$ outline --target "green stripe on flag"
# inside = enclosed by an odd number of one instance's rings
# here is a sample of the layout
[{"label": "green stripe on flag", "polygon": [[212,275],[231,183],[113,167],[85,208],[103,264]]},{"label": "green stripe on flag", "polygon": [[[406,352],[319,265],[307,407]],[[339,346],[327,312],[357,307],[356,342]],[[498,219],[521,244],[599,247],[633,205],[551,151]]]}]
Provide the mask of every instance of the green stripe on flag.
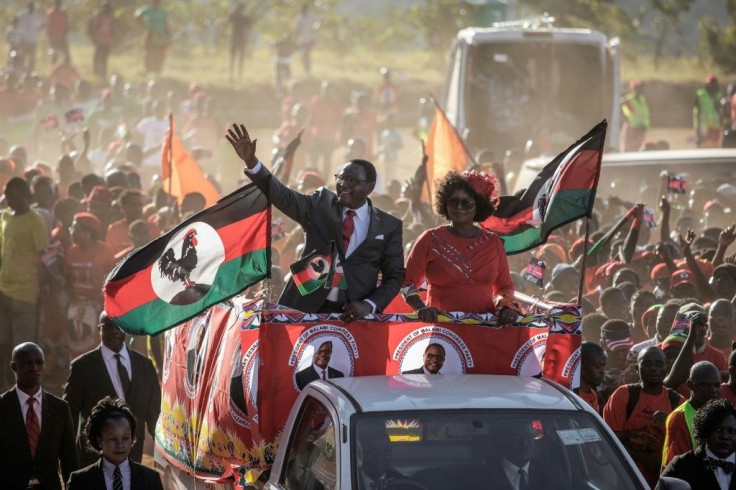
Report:
[{"label": "green stripe on flag", "polygon": [[296,284],[299,291],[301,295],[306,295],[311,293],[317,290],[321,287],[325,285],[326,280],[312,279],[305,282]]},{"label": "green stripe on flag", "polygon": [[[242,291],[246,287],[267,277],[269,273],[268,266],[268,249],[259,249],[243,255],[221,265],[218,271],[211,289],[199,300],[187,305],[172,305],[159,298],[142,305],[113,320],[127,332],[135,334],[156,335],[167,329],[157,327],[161,325],[176,325],[195,316],[209,307],[225,300]],[[133,327],[139,325],[146,325],[137,333]]]},{"label": "green stripe on flag", "polygon": [[503,241],[507,254],[519,253],[535,247],[544,242],[549,234],[555,229],[565,225],[587,215],[588,211],[591,207],[591,202],[594,198],[593,189],[585,188],[560,191],[554,194],[550,200],[542,226],[530,227],[512,235],[499,236]]}]

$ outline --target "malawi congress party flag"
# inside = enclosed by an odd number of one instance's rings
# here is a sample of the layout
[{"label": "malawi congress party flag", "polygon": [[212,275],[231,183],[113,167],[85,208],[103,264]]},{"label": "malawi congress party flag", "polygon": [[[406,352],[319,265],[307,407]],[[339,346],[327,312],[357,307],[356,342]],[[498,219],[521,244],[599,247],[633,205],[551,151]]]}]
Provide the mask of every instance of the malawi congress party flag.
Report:
[{"label": "malawi congress party flag", "polygon": [[169,232],[130,254],[112,270],[104,286],[104,304],[107,315],[128,333],[155,335],[196,315],[213,305],[227,299],[270,275],[271,221],[269,199],[255,184],[249,184],[188,219]]},{"label": "malawi congress party flag", "polygon": [[520,195],[500,197],[493,215],[483,223],[484,227],[498,234],[503,240],[507,254],[513,254],[525,251],[544,243],[551,232],[555,229],[582,217],[591,216],[600,174],[601,162],[607,127],[605,119],[583,137],[545,166],[526,190]]},{"label": "malawi congress party flag", "polygon": [[169,116],[169,128],[162,147],[162,188],[177,199],[180,206],[185,195],[193,192],[197,192],[203,195],[207,206],[211,206],[222,196],[210,180],[205,175],[192,156],[186,151],[174,129],[173,116]]}]

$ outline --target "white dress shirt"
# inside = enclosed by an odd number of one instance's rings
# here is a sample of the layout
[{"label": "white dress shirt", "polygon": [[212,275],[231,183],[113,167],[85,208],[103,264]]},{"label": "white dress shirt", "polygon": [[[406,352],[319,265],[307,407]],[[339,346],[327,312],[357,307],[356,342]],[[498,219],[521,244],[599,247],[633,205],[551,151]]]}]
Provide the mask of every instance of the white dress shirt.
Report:
[{"label": "white dress shirt", "polygon": [[523,467],[519,467],[515,465],[509,461],[504,457],[501,461],[501,465],[511,486],[513,490],[519,490],[520,479],[519,476],[519,470],[523,469],[526,474],[527,482],[529,484],[529,461]]},{"label": "white dress shirt", "polygon": [[322,371],[324,371],[325,377],[325,379],[330,379],[329,372],[329,366],[324,368],[324,369],[313,363],[313,368],[317,373],[319,377],[319,379],[322,379]]},{"label": "white dress shirt", "polygon": [[438,375],[442,374],[440,369],[437,373],[432,373],[427,370],[425,366],[422,366],[423,374],[428,375],[436,374]]},{"label": "white dress shirt", "polygon": [[[103,457],[102,460],[102,467],[106,488],[108,490],[113,490],[114,474],[114,470],[116,466]],[[119,465],[121,473],[123,485],[123,490],[131,490],[131,472],[129,459],[127,459]]]},{"label": "white dress shirt", "polygon": [[[117,368],[117,360],[115,356],[117,353],[108,348],[103,344],[101,344],[101,352],[109,375],[115,389],[117,395],[120,400],[125,401],[125,395]],[[127,347],[124,344],[119,353],[121,362],[126,369],[130,380],[132,381],[132,371],[130,357]]]},{"label": "white dress shirt", "polygon": [[[25,424],[26,419],[29,406],[27,400],[31,397],[16,386],[16,392],[19,399],[21,409],[24,423]],[[42,426],[42,390],[40,387],[37,392],[32,396],[37,400],[34,404],[34,409],[35,409],[39,425],[39,431]]]},{"label": "white dress shirt", "polygon": [[[370,222],[370,207],[367,201],[361,207],[354,210],[356,214],[353,218],[354,230],[351,236],[345,255],[347,259],[366,238]],[[333,287],[327,296],[327,300],[332,301],[337,301],[339,293],[339,288]],[[342,207],[342,220],[344,221],[350,208]],[[337,262],[335,267],[338,271],[342,271],[342,266],[339,261],[339,258],[336,258]],[[372,312],[375,312],[375,306],[372,302],[368,301],[372,308]]]},{"label": "white dress shirt", "polygon": [[[718,482],[719,486],[721,490],[728,490],[730,485],[733,473],[727,475],[723,468],[718,467],[714,472],[714,474]],[[736,464],[736,453],[732,453],[729,457],[724,459],[714,455],[706,446],[705,451],[707,456],[714,459],[718,460],[722,460]]]}]

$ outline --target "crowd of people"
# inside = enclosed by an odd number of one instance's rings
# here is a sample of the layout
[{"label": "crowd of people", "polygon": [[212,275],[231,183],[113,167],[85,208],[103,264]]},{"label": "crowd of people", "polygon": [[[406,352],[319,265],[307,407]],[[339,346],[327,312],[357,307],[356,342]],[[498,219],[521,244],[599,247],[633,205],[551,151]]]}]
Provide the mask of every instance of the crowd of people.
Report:
[{"label": "crowd of people", "polygon": [[[736,358],[731,347],[736,335],[736,256],[728,251],[735,239],[736,185],[700,174],[685,193],[666,184],[639,189],[639,202],[627,202],[616,196],[597,198],[586,244],[582,221],[555,230],[543,246],[507,258],[498,235],[477,225],[495,212],[498,197],[509,188],[504,167],[487,150],[471,172],[448,174],[433,184],[432,206],[426,202],[424,172],[403,183],[396,166],[403,143],[396,127],[400,93],[389,69],[380,69],[381,81],[373,93],[357,91],[344,98],[332,83],[286,83],[291,54],[300,48],[307,72],[318,19],[308,9],[300,11],[298,33],[275,44],[283,90],[279,128],[273,133],[274,156],[282,155],[294,138],[300,138],[291,175],[271,176],[263,142],[260,152],[243,124],[227,130],[217,116],[217,98],[193,81],[184,92],[153,79],[144,86],[129,83],[116,74],[107,79],[107,60],[116,28],[110,5],[104,2],[89,22],[98,86],[83,80],[71,64],[68,45],[69,20],[59,0],[43,16],[30,1],[6,38],[16,54],[0,89],[0,118],[30,118],[33,127],[27,141],[0,139],[0,185],[3,195],[0,223],[0,388],[0,421],[2,434],[56,426],[57,455],[40,445],[45,458],[61,463],[63,480],[84,489],[88,475],[71,472],[90,464],[112,481],[119,457],[104,451],[121,438],[131,461],[120,478],[146,478],[139,468],[146,433],[152,434],[160,404],[161,347],[157,338],[126,338],[103,312],[102,287],[105,277],[120,259],[204,208],[204,196],[195,192],[174,200],[160,184],[161,147],[173,112],[185,145],[223,194],[248,181],[267,183],[274,208],[271,279],[247,291],[307,312],[338,313],[347,324],[374,312],[415,312],[422,321],[434,322],[447,311],[496,312],[501,324],[513,323],[522,309],[513,295],[518,290],[552,303],[578,303],[582,272],[583,345],[579,395],[603,416],[653,487],[661,474],[689,479],[699,463],[726,489],[733,473],[712,460],[736,462]],[[303,297],[295,285],[288,266],[334,239],[348,288],[333,287]],[[161,71],[170,37],[165,12],[157,0],[137,12],[146,29],[146,71]],[[708,123],[718,111],[718,139],[722,137],[724,106],[716,99],[717,80],[709,78],[694,104],[699,147],[716,138]],[[23,467],[24,483],[59,488],[46,468],[32,467],[16,449],[0,443],[0,468]],[[34,72],[38,36],[44,25],[57,58],[48,77]],[[640,84],[633,83],[627,122],[634,129],[647,127],[635,113],[641,109]],[[246,39],[252,20],[240,7],[228,18],[238,39]],[[443,351],[429,345],[422,373],[441,374]],[[231,78],[242,74],[242,42],[231,43]],[[32,419],[47,403],[59,424]],[[542,271],[543,288],[528,279],[531,265]],[[629,135],[631,148],[644,143],[644,130]],[[8,414],[20,407],[24,429]],[[415,134],[426,135],[427,121],[423,116]],[[40,391],[45,366],[49,377]],[[29,455],[37,451],[29,438]]]}]

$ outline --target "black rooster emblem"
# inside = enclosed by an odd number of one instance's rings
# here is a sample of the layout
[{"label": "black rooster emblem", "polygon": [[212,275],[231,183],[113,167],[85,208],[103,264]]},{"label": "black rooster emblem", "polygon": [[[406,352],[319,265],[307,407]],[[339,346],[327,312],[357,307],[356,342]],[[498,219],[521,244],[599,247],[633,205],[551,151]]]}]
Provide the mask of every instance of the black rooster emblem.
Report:
[{"label": "black rooster emblem", "polygon": [[539,210],[540,218],[541,221],[545,221],[544,220],[546,214],[547,202],[547,196],[548,195],[544,194],[537,201],[537,205]]},{"label": "black rooster emblem", "polygon": [[197,231],[192,228],[186,234],[183,240],[181,254],[180,258],[176,260],[173,248],[168,248],[159,260],[159,268],[162,277],[165,277],[172,281],[182,281],[187,290],[196,284],[190,279],[191,272],[196,268],[198,260],[196,247],[197,243]]}]

